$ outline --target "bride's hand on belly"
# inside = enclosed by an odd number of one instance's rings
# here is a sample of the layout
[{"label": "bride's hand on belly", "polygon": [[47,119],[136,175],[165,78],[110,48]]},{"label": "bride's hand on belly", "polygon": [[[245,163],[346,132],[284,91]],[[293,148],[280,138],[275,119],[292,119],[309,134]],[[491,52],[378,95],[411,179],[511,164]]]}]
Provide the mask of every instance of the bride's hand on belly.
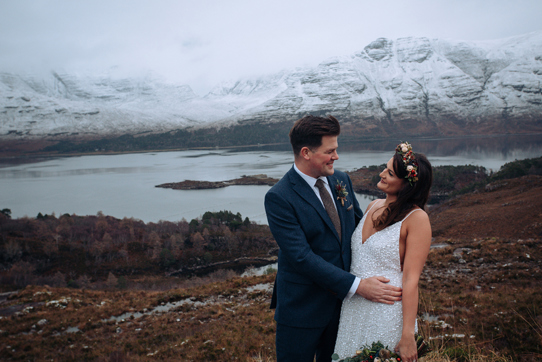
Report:
[{"label": "bride's hand on belly", "polygon": [[386,278],[381,276],[369,277],[371,278],[362,279],[357,289],[356,293],[364,298],[374,302],[377,302],[387,304],[394,304],[394,302],[402,300],[401,299],[402,292],[401,288],[391,285],[387,284],[390,280]]}]

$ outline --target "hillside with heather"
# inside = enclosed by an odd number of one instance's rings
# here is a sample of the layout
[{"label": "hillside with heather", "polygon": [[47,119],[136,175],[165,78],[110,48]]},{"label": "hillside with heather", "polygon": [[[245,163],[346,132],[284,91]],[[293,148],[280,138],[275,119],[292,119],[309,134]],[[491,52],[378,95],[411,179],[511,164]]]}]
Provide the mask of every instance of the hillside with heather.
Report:
[{"label": "hillside with heather", "polygon": [[[109,361],[186,360],[232,360],[263,361],[274,360],[274,324],[272,312],[268,308],[275,271],[271,267],[261,276],[241,276],[235,272],[235,263],[271,263],[276,247],[267,226],[258,225],[229,212],[209,213],[190,222],[147,224],[101,216],[91,217],[40,215],[35,219],[9,219],[9,210],[3,209],[0,222],[3,271],[0,275],[3,292],[0,296],[0,352],[5,360],[86,360]],[[419,323],[421,331],[434,348],[424,361],[536,361],[542,358],[542,300],[538,292],[542,286],[542,197],[542,180],[540,158],[508,163],[497,173],[468,181],[468,170],[447,170],[437,179],[446,199],[429,209],[434,239],[421,280]],[[453,190],[444,188],[445,181],[464,180]],[[219,266],[218,261],[233,261],[232,265]],[[204,265],[218,267],[205,270],[197,268]]]}]

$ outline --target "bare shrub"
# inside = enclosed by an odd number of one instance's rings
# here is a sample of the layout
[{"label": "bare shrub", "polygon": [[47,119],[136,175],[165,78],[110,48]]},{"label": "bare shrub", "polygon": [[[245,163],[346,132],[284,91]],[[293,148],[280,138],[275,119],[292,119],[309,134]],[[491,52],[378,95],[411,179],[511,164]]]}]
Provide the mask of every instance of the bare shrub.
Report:
[{"label": "bare shrub", "polygon": [[22,249],[18,242],[16,240],[10,239],[4,246],[5,253],[4,256],[6,260],[15,261],[19,260],[22,254]]},{"label": "bare shrub", "polygon": [[[45,254],[49,257],[51,257],[57,254],[58,254],[59,249],[58,248],[58,242],[56,241],[51,242],[45,241],[43,245],[43,250]],[[60,237],[58,234],[56,236]]]},{"label": "bare shrub", "polygon": [[109,289],[113,289],[117,287],[118,279],[113,273],[109,272],[108,279],[107,277],[106,284]]},{"label": "bare shrub", "polygon": [[85,289],[89,287],[91,283],[91,280],[86,275],[82,275],[77,278],[76,282],[79,287]]},{"label": "bare shrub", "polygon": [[35,268],[31,263],[23,261],[19,261],[12,266],[9,272],[13,279],[14,284],[20,287],[24,287],[31,283],[33,277],[32,273],[34,272]]},{"label": "bare shrub", "polygon": [[209,281],[210,282],[224,281],[238,276],[238,275],[235,271],[227,269],[220,269],[213,272],[208,275]]},{"label": "bare shrub", "polygon": [[62,272],[58,271],[54,274],[54,276],[49,279],[49,285],[55,287],[66,287],[67,283],[66,282],[66,278],[64,274]]}]

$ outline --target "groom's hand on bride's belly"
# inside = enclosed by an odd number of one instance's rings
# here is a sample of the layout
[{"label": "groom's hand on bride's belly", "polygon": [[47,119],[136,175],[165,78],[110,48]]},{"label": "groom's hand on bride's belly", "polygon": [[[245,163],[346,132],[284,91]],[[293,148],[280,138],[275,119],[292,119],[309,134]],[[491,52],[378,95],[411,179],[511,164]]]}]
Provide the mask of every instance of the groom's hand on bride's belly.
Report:
[{"label": "groom's hand on bride's belly", "polygon": [[362,279],[357,289],[356,293],[364,298],[374,302],[376,302],[388,304],[392,304],[397,301],[401,300],[402,289],[398,287],[387,284],[390,280],[384,277],[376,276],[378,277],[373,277]]}]

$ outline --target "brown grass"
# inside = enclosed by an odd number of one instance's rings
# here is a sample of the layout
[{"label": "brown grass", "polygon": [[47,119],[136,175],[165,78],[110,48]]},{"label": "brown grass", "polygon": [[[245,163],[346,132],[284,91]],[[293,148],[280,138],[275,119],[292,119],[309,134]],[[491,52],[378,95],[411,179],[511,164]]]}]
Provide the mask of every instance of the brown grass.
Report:
[{"label": "brown grass", "polygon": [[[259,287],[271,287],[275,275],[244,278],[235,277],[216,283],[210,279],[195,281],[196,286],[160,291],[131,290],[125,291],[103,291],[29,286],[8,298],[0,312],[6,313],[8,307],[17,307],[19,312],[0,318],[0,354],[6,360],[29,360],[148,361],[152,360],[213,361],[237,360],[246,361],[270,361],[275,359],[274,348],[275,323],[269,306],[270,290]],[[533,361],[541,359],[542,329],[539,261],[542,257],[539,241],[510,242],[506,240],[487,239],[476,242],[450,241],[450,246],[432,249],[422,281],[419,326],[425,337],[431,341],[434,351],[423,359],[427,362],[463,361],[476,362]],[[479,265],[476,272],[462,274],[459,270],[474,266],[481,259],[487,260],[496,270]],[[153,308],[179,302],[176,307],[164,313],[149,313]],[[139,312],[145,315],[110,321],[113,316]],[[462,259],[453,255],[459,249],[463,250]],[[530,255],[530,262],[521,258]],[[470,254],[464,248],[470,245]]]},{"label": "brown grass", "polygon": [[[22,306],[19,312],[0,319],[0,354],[9,360],[117,360],[135,361],[158,360],[244,360],[260,355],[273,355],[275,329],[272,312],[268,309],[269,292],[265,290],[249,290],[250,286],[273,283],[273,276],[233,278],[221,283],[211,283],[196,288],[176,289],[165,292],[133,291],[86,291],[63,288],[28,287],[11,297],[4,306]],[[110,316],[118,316],[124,313],[147,312],[158,306],[191,299],[191,301],[167,312],[127,318],[119,321],[109,320]],[[76,326],[79,331],[70,333]]]}]

